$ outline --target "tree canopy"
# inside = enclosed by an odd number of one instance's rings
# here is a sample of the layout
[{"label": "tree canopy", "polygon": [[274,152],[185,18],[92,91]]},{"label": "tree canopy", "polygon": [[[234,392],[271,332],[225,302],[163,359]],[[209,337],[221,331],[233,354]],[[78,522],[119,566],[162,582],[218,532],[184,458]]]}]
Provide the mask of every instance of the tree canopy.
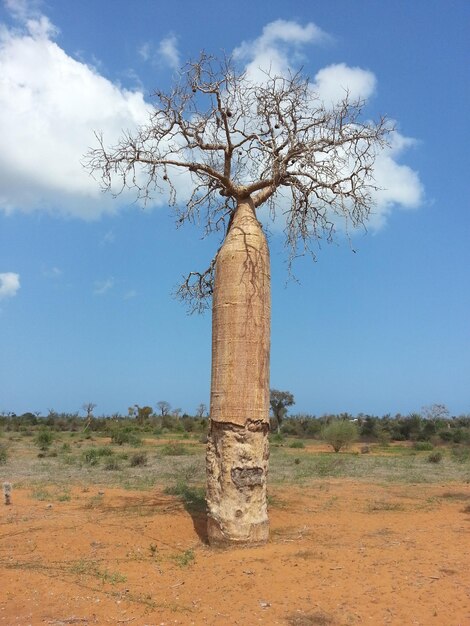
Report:
[{"label": "tree canopy", "polygon": [[[217,60],[203,53],[198,59],[186,64],[170,92],[155,90],[153,107],[148,123],[134,132],[125,132],[117,145],[107,148],[102,136],[97,133],[98,145],[88,153],[85,164],[92,173],[99,175],[103,188],[116,194],[131,187],[144,203],[156,194],[166,194],[175,210],[178,224],[188,221],[200,223],[206,233],[221,231],[225,235],[238,202],[250,196],[256,209],[266,203],[273,215],[281,213],[290,260],[306,252],[313,252],[311,243],[323,238],[331,239],[340,220],[347,230],[364,224],[369,216],[374,188],[373,166],[377,151],[386,143],[391,127],[383,117],[376,122],[362,119],[364,101],[351,100],[347,91],[338,103],[324,103],[301,72],[280,76],[265,72],[263,80],[253,81],[229,59]],[[214,259],[204,272],[189,272],[177,294],[198,309],[205,307],[213,289]],[[192,179],[189,184],[182,171]]]}]

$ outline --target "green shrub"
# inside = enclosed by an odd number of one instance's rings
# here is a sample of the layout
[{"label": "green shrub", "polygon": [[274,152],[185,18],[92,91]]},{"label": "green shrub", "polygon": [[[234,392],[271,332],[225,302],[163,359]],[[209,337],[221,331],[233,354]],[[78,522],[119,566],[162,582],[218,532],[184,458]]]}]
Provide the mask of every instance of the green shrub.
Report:
[{"label": "green shrub", "polygon": [[448,442],[452,441],[453,437],[453,434],[451,430],[442,430],[438,433],[440,438],[443,442]]},{"label": "green shrub", "polygon": [[418,451],[430,451],[434,449],[434,447],[430,442],[426,441],[418,441],[413,444],[413,448]]},{"label": "green shrub", "polygon": [[130,458],[130,466],[132,467],[143,466],[147,465],[148,459],[147,460],[147,455],[144,451],[140,453],[134,453]]},{"label": "green shrub", "polygon": [[120,470],[120,465],[117,459],[113,458],[109,458],[106,462],[104,466],[104,469],[109,471],[113,471]]},{"label": "green shrub", "polygon": [[83,462],[88,465],[93,466],[97,465],[101,457],[109,457],[113,455],[114,451],[110,447],[104,446],[100,446],[98,447],[92,447],[85,449],[82,453],[81,457]]},{"label": "green shrub", "polygon": [[452,449],[452,456],[456,461],[464,463],[470,460],[470,446],[454,446]]},{"label": "green shrub", "polygon": [[135,431],[135,430],[128,426],[126,427],[119,427],[113,430],[111,434],[111,439],[112,443],[119,445],[128,444],[136,447],[142,445],[141,439]]},{"label": "green shrub", "polygon": [[98,465],[100,456],[97,452],[97,448],[90,448],[88,449],[83,451],[81,456],[82,460],[86,465],[93,466]]},{"label": "green shrub", "polygon": [[7,463],[8,457],[7,447],[2,444],[0,444],[0,465],[4,465]]},{"label": "green shrub", "polygon": [[300,440],[295,440],[297,441],[293,441],[289,446],[289,448],[297,449],[301,449],[305,448],[305,446],[304,442]]},{"label": "green shrub", "polygon": [[179,479],[175,485],[164,488],[164,493],[168,495],[172,495],[180,497],[184,504],[186,509],[190,511],[205,511],[206,509],[205,490],[202,488],[188,485],[183,479]]},{"label": "green shrub", "polygon": [[348,420],[334,420],[322,428],[321,435],[322,439],[332,447],[336,454],[342,449],[347,447],[357,439],[358,435],[358,430],[356,424]]},{"label": "green shrub", "polygon": [[48,450],[53,441],[54,435],[52,431],[43,427],[36,435],[35,439],[35,443],[39,448],[43,452]]},{"label": "green shrub", "polygon": [[170,442],[160,448],[161,454],[165,456],[181,456],[191,454],[191,451],[183,444],[179,442]]}]

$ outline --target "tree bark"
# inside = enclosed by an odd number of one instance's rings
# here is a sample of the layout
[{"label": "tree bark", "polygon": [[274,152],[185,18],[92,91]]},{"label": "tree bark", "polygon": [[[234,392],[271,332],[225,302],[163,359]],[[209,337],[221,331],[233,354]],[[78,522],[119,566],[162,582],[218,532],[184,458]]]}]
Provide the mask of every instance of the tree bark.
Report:
[{"label": "tree bark", "polygon": [[206,460],[207,476],[208,534],[210,545],[259,544],[267,541],[269,533],[266,498],[266,482],[268,466],[270,314],[270,282],[269,253],[265,235],[256,217],[253,202],[249,198],[239,202],[227,235],[216,259],[212,320],[212,363],[210,429]]}]

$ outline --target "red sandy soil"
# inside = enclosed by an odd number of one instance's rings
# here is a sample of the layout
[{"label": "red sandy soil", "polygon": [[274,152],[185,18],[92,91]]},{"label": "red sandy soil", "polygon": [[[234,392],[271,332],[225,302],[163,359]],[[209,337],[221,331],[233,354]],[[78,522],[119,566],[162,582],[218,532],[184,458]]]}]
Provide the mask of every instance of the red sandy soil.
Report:
[{"label": "red sandy soil", "polygon": [[35,625],[187,625],[250,626],[259,624],[296,626],[327,625],[470,625],[470,487],[465,484],[380,486],[344,480],[328,480],[301,487],[271,489],[271,542],[263,547],[216,551],[204,544],[205,515],[190,515],[175,498],[156,492],[132,492],[119,489],[72,489],[70,501],[42,501],[32,497],[32,490],[13,490],[11,505],[0,507],[0,625]]}]

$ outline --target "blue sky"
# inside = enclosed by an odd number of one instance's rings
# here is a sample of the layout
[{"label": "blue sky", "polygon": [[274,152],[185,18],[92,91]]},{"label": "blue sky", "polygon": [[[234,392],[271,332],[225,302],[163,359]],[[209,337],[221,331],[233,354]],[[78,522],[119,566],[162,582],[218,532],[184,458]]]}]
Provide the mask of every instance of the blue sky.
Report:
[{"label": "blue sky", "polygon": [[288,281],[281,227],[271,224],[269,237],[272,259],[272,311],[271,386],[292,391],[297,401],[291,412],[410,413],[432,403],[445,403],[453,415],[470,413],[470,256],[468,78],[470,4],[465,0],[330,1],[251,2],[192,2],[64,0],[37,2],[8,0],[0,5],[0,411],[78,411],[84,402],[96,402],[98,413],[124,412],[135,403],[154,406],[161,400],[192,414],[200,402],[209,403],[211,314],[191,317],[171,294],[181,277],[192,269],[204,269],[218,247],[217,238],[203,240],[196,226],[177,229],[164,197],[143,210],[129,195],[115,200],[102,194],[79,162],[93,140],[93,130],[102,130],[111,143],[124,130],[145,120],[153,88],[167,88],[180,65],[203,49],[215,54],[245,51],[240,62],[256,69],[269,59],[294,68],[301,66],[324,95],[345,87],[368,99],[367,116],[387,115],[398,127],[394,147],[381,157],[376,174],[383,188],[367,233],[355,234],[350,245],[340,234],[335,244],[321,246],[316,262],[301,258],[294,267],[298,282]]}]

